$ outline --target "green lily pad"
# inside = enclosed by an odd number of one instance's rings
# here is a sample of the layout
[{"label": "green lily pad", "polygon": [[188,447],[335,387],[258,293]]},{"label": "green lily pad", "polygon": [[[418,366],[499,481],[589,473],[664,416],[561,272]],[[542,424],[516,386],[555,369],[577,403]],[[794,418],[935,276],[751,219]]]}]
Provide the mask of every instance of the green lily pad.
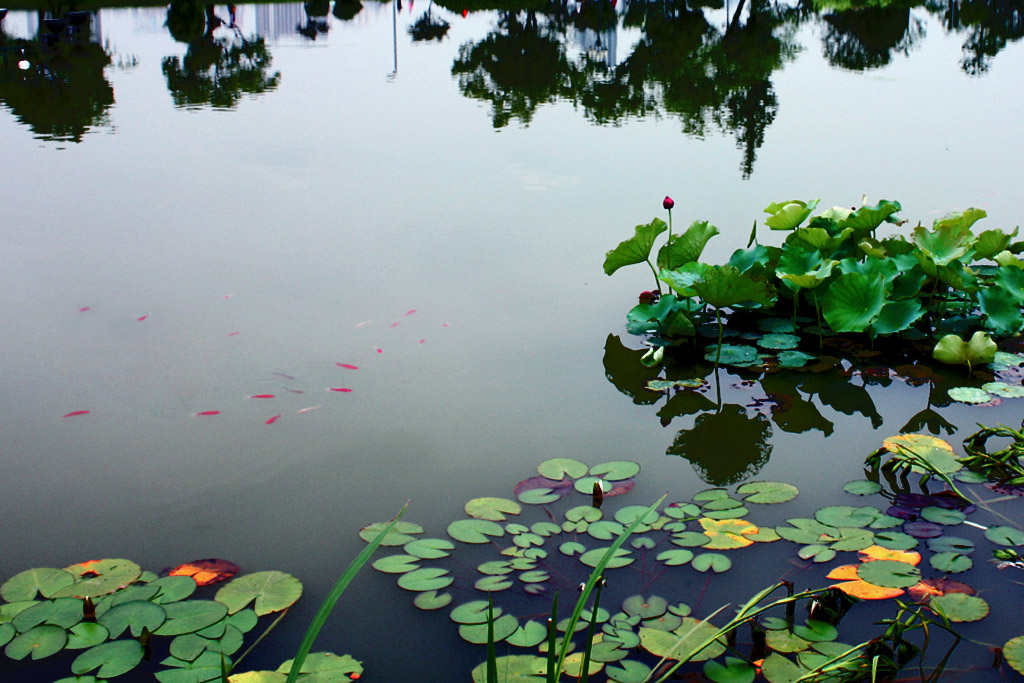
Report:
[{"label": "green lily pad", "polygon": [[481,591],[488,592],[498,592],[512,588],[513,582],[504,576],[487,576],[477,580],[474,584],[474,588]]},{"label": "green lily pad", "polygon": [[713,641],[696,652],[693,651],[705,641],[714,636],[718,629],[710,623],[687,617],[675,631],[668,632],[653,628],[641,626],[638,631],[642,648],[657,657],[666,657],[670,659],[682,659],[687,658],[691,661],[703,661],[718,657],[725,652],[724,636]]},{"label": "green lily pad", "polygon": [[935,570],[946,573],[959,573],[964,572],[972,568],[973,562],[970,557],[954,552],[943,552],[932,555],[929,560],[930,564]]},{"label": "green lily pad", "polygon": [[534,534],[544,537],[549,537],[561,533],[561,529],[556,523],[545,521],[533,523],[530,527],[530,531]]},{"label": "green lily pad", "polygon": [[[627,566],[633,563],[634,559],[627,550],[620,548],[615,551],[613,556],[607,564],[608,569],[618,568]],[[580,555],[579,561],[587,566],[594,568],[599,564],[608,548],[596,548]]]},{"label": "green lily pad", "polygon": [[632,461],[610,461],[612,462],[601,463],[590,468],[588,475],[610,481],[620,481],[632,478],[640,472],[640,465]]},{"label": "green lily pad", "polygon": [[[492,537],[501,537],[505,533],[502,526],[493,521],[474,519],[466,519],[464,520],[456,520],[448,525],[447,532],[452,538],[458,541],[471,544],[489,543]],[[536,491],[542,489],[532,489]]]},{"label": "green lily pad", "polygon": [[762,673],[770,683],[793,683],[803,676],[808,674],[809,670],[796,664],[777,652],[772,652],[762,663]]},{"label": "green lily pad", "polygon": [[691,566],[696,570],[702,572],[712,571],[715,573],[722,573],[729,570],[732,565],[731,560],[726,556],[719,553],[700,553],[691,560]]},{"label": "green lily pad", "polygon": [[906,563],[889,560],[876,560],[858,565],[857,570],[857,575],[861,580],[876,586],[892,588],[907,588],[919,582],[921,578],[920,570],[916,567]]},{"label": "green lily pad", "polygon": [[622,605],[622,609],[625,614],[632,616],[636,615],[643,619],[657,618],[665,613],[668,607],[668,602],[661,596],[653,596],[647,597],[640,595],[635,595],[625,599]]},{"label": "green lily pad", "polygon": [[1017,546],[1024,545],[1024,531],[1013,527],[1005,526],[991,526],[985,532],[985,536],[994,543],[1007,546]]},{"label": "green lily pad", "polygon": [[[416,539],[412,535],[423,533],[423,529],[420,525],[399,520],[382,540],[381,545],[389,547],[404,545]],[[360,529],[359,535],[362,540],[369,543],[392,522],[388,521],[372,523]]]},{"label": "green lily pad", "polygon": [[[925,461],[930,467],[942,473],[949,474],[962,470],[962,465],[953,454],[952,446],[947,442],[934,436],[922,434],[902,434],[886,438],[883,442],[883,446],[886,450],[903,457],[912,462],[918,459]],[[916,472],[925,472],[924,468],[914,464],[913,469]]]},{"label": "green lily pad", "polygon": [[50,624],[68,628],[80,622],[83,618],[83,601],[72,598],[61,598],[53,600],[40,602],[19,613],[12,619],[12,623],[19,632],[23,633],[40,624]]},{"label": "green lily pad", "polygon": [[874,543],[884,548],[894,550],[910,550],[918,545],[918,539],[905,533],[892,531],[880,531],[875,533],[874,538]]},{"label": "green lily pad", "polygon": [[436,567],[429,567],[415,570],[401,575],[397,582],[400,588],[411,591],[423,591],[440,590],[450,585],[454,580],[447,569]]},{"label": "green lily pad", "polygon": [[117,639],[126,629],[130,629],[132,636],[139,637],[145,628],[154,633],[166,620],[166,612],[160,605],[147,601],[133,601],[120,604],[108,610],[97,621],[108,629],[111,639]]},{"label": "green lily pad", "polygon": [[1013,386],[1009,385],[1004,382],[990,382],[982,385],[981,389],[989,394],[1003,398],[1017,398],[1024,397],[1024,386]]},{"label": "green lily pad", "polygon": [[[496,643],[504,640],[515,633],[519,627],[518,620],[510,614],[505,614],[493,620],[494,642]],[[481,624],[462,624],[458,629],[460,637],[473,644],[487,644],[488,626],[486,622]]]},{"label": "green lily pad", "polygon": [[577,479],[588,474],[588,465],[573,459],[563,458],[554,458],[542,462],[537,468],[540,475],[546,478],[557,482],[566,477],[573,479]]},{"label": "green lily pad", "polygon": [[660,516],[657,511],[652,511],[647,514],[648,506],[636,505],[630,505],[617,510],[614,516],[616,521],[627,526],[631,524],[637,519],[643,516],[643,520],[638,528],[638,533],[644,533],[639,528],[645,526],[649,529],[652,524],[656,523]]},{"label": "green lily pad", "polygon": [[402,574],[419,568],[418,562],[420,558],[404,554],[400,554],[381,557],[372,564],[373,568],[383,573],[398,574]]},{"label": "green lily pad", "polygon": [[197,587],[196,581],[191,576],[168,576],[151,581],[148,585],[152,588],[157,588],[157,593],[151,600],[156,603],[161,604],[166,604],[179,601],[188,598],[193,594]]},{"label": "green lily pad", "polygon": [[[533,655],[509,655],[496,658],[497,679],[498,683],[544,683],[547,664],[546,658]],[[487,683],[487,666],[486,662],[475,667],[471,673],[473,683]]]},{"label": "green lily pad", "polygon": [[966,515],[961,511],[953,509],[942,508],[934,506],[929,506],[921,509],[921,517],[930,522],[950,526],[960,524],[966,519]]},{"label": "green lily pad", "polygon": [[533,570],[531,571],[527,571],[519,574],[517,578],[524,583],[541,583],[549,580],[550,576],[545,570]]},{"label": "green lily pad", "polygon": [[37,568],[20,572],[0,585],[0,597],[9,602],[33,600],[37,594],[45,598],[50,598],[59,591],[75,582],[75,576],[61,569],[51,568]]},{"label": "green lily pad", "polygon": [[704,677],[715,683],[752,683],[756,675],[756,668],[745,660],[733,657],[726,657],[723,664],[713,659],[705,662],[703,670]]},{"label": "green lily pad", "polygon": [[54,654],[64,648],[67,641],[67,635],[64,628],[51,624],[43,624],[34,627],[16,637],[8,643],[5,649],[5,653],[10,659],[20,660],[30,655],[33,660],[43,659]]},{"label": "green lily pad", "polygon": [[808,619],[804,625],[798,625],[794,627],[793,632],[796,635],[810,642],[834,641],[838,636],[838,632],[835,626],[824,622],[812,619]]},{"label": "green lily pad", "polygon": [[166,621],[155,631],[153,635],[169,636],[195,632],[208,627],[222,620],[228,613],[228,607],[223,602],[207,600],[189,600],[189,601],[173,603],[163,606],[167,617]]},{"label": "green lily pad", "polygon": [[673,534],[671,541],[674,545],[680,546],[688,548],[693,547],[702,547],[708,545],[711,541],[710,537],[700,532],[692,531],[686,531]]},{"label": "green lily pad", "polygon": [[697,379],[669,380],[655,379],[647,381],[645,385],[648,390],[660,392],[665,392],[674,388],[688,388],[693,389],[702,387],[707,385],[707,381],[699,378]]},{"label": "green lily pad", "polygon": [[554,489],[543,487],[541,488],[527,489],[517,494],[517,498],[521,503],[535,505],[541,505],[555,502],[562,498],[560,494],[554,492]]},{"label": "green lily pad", "polygon": [[[349,655],[339,655],[329,652],[313,652],[308,654],[302,665],[300,672],[302,676],[299,680],[307,680],[319,683],[335,683],[339,681],[358,679],[364,672],[362,663]],[[278,667],[277,672],[286,674],[290,673],[295,660],[289,659]],[[310,673],[314,675],[307,678]]]},{"label": "green lily pad", "polygon": [[608,677],[610,681],[617,683],[642,683],[650,677],[651,671],[650,667],[638,661],[632,660],[620,661],[617,666],[607,666],[604,672]]},{"label": "green lily pad", "polygon": [[981,404],[991,401],[992,397],[984,390],[972,387],[955,387],[949,389],[947,393],[951,399],[959,402],[973,404]]},{"label": "green lily pad", "polygon": [[64,569],[75,576],[87,577],[55,592],[52,597],[74,597],[81,598],[90,597],[94,598],[114,592],[134,582],[140,577],[142,570],[136,563],[123,559],[104,559],[76,564]]},{"label": "green lily pad", "polygon": [[254,608],[257,615],[262,616],[288,608],[302,596],[302,584],[294,577],[281,571],[264,571],[236,578],[217,591],[215,600],[228,606],[229,613],[237,612],[255,600]]},{"label": "green lily pad", "polygon": [[844,485],[843,490],[849,494],[861,496],[875,494],[882,490],[881,485],[876,482],[865,480],[855,480]]},{"label": "green lily pad", "polygon": [[974,551],[975,546],[973,542],[967,539],[954,536],[945,535],[934,538],[927,539],[928,549],[935,553],[950,552],[966,555]]},{"label": "green lily pad", "polygon": [[756,341],[763,348],[775,350],[786,350],[795,349],[799,344],[799,337],[792,334],[766,334]]},{"label": "green lily pad", "polygon": [[1009,665],[1020,674],[1024,675],[1024,635],[1013,638],[1006,642],[1003,648],[1003,653],[1006,660]]},{"label": "green lily pad", "polygon": [[108,639],[108,630],[103,626],[97,623],[91,622],[82,622],[69,629],[68,638],[65,649],[85,649],[90,648],[103,642]]},{"label": "green lily pad", "polygon": [[610,520],[602,520],[588,525],[587,529],[587,533],[594,538],[600,540],[611,540],[617,538],[625,529],[624,525]]},{"label": "green lily pad", "polygon": [[775,504],[787,502],[795,498],[800,491],[791,484],[780,482],[755,481],[743,484],[736,490],[737,494],[742,495],[745,503],[766,504]]},{"label": "green lily pad", "polygon": [[989,605],[981,598],[963,593],[948,593],[940,596],[933,596],[928,604],[935,611],[946,616],[951,622],[972,622],[981,620],[989,614]]},{"label": "green lily pad", "polygon": [[777,357],[780,365],[785,368],[800,368],[806,365],[810,362],[816,360],[816,356],[801,351],[791,350],[787,350],[779,353]]},{"label": "green lily pad", "polygon": [[143,660],[144,648],[137,640],[118,640],[103,643],[83,652],[72,662],[71,671],[77,675],[82,675],[97,669],[96,676],[104,679],[117,677],[135,668]]},{"label": "green lily pad", "polygon": [[804,546],[798,550],[798,556],[802,559],[807,560],[811,560],[816,563],[823,563],[828,562],[835,558],[837,553],[834,549],[823,545],[812,544]]},{"label": "green lily pad", "polygon": [[829,506],[819,509],[815,514],[815,519],[823,524],[835,527],[851,527],[858,528],[867,526],[875,520],[880,512],[874,507]]},{"label": "green lily pad", "polygon": [[212,641],[194,633],[178,635],[170,642],[169,651],[172,657],[185,661],[193,661],[201,655]]},{"label": "green lily pad", "polygon": [[571,508],[565,512],[566,520],[574,522],[585,521],[589,523],[597,521],[601,519],[603,515],[602,511],[589,505],[582,505]]},{"label": "green lily pad", "polygon": [[[465,624],[480,624],[485,623],[488,617],[488,600],[476,600],[459,605],[452,610],[449,616],[454,623]],[[504,611],[499,607],[493,606],[493,616],[496,618]]]},{"label": "green lily pad", "polygon": [[437,559],[449,556],[455,547],[453,543],[445,539],[431,538],[425,538],[410,542],[403,547],[404,552],[415,557],[423,559]]},{"label": "green lily pad", "polygon": [[567,542],[559,545],[559,552],[572,557],[572,556],[586,552],[586,548],[583,544],[576,542]]},{"label": "green lily pad", "polygon": [[414,605],[419,609],[427,611],[435,610],[445,607],[450,604],[453,598],[451,594],[447,593],[439,593],[435,590],[419,592],[414,599]]},{"label": "green lily pad", "polygon": [[530,648],[535,647],[545,640],[547,636],[547,628],[542,624],[533,620],[530,620],[520,625],[516,631],[505,639],[510,644],[517,647]]},{"label": "green lily pad", "polygon": [[507,519],[506,514],[519,515],[522,509],[519,503],[508,499],[496,497],[483,497],[468,501],[465,505],[465,513],[473,518],[494,521],[503,521]]}]

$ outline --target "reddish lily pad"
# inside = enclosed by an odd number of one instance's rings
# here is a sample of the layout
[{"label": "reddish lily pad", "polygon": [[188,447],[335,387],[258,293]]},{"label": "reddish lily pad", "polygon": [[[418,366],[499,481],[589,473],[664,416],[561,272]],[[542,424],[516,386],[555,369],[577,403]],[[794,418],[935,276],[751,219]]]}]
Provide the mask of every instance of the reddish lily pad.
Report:
[{"label": "reddish lily pad", "polygon": [[187,576],[192,578],[198,586],[212,585],[233,578],[240,570],[239,565],[226,560],[214,558],[208,558],[185,563],[175,567],[168,572],[168,576]]}]

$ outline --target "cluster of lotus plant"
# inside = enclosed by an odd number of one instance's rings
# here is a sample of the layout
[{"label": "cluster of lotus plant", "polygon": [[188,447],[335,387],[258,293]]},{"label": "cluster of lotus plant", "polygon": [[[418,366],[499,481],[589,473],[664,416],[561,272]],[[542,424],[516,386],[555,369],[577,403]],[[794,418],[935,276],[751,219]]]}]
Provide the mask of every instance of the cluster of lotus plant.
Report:
[{"label": "cluster of lotus plant", "polygon": [[[746,248],[736,250],[726,264],[714,265],[699,261],[706,244],[719,230],[706,221],[697,221],[675,236],[671,228],[672,201],[666,197],[669,223],[658,218],[635,228],[635,235],[607,253],[603,268],[609,276],[624,266],[646,263],[654,275],[655,289],[640,295],[641,302],[626,315],[629,332],[648,335],[654,348],[677,344],[709,325],[717,326],[718,342],[708,353],[716,361],[725,353],[740,353],[723,346],[723,315],[733,324],[774,317],[770,332],[781,337],[767,347],[781,350],[779,361],[797,367],[813,357],[793,351],[801,333],[813,333],[820,342],[824,334],[865,333],[872,339],[897,335],[914,342],[926,340],[936,359],[946,363],[969,365],[992,362],[997,348],[990,335],[1014,335],[1024,329],[1024,261],[1018,255],[1024,251],[1024,240],[1016,240],[1017,230],[975,230],[975,223],[987,214],[974,208],[936,220],[930,229],[919,224],[908,234],[881,234],[885,225],[902,226],[899,202],[886,200],[854,209],[834,207],[812,216],[819,200],[774,202],[766,208],[765,227],[787,234],[780,246],[758,244],[756,221]],[[653,254],[657,238],[667,231],[669,239]]]},{"label": "cluster of lotus plant", "polygon": [[[524,682],[559,681],[561,676],[629,683],[665,680],[686,662],[701,662],[703,675],[711,681],[752,681],[758,671],[771,683],[800,680],[858,680],[877,672],[894,672],[916,661],[922,668],[931,625],[950,634],[950,650],[961,641],[954,628],[986,618],[991,607],[962,578],[972,570],[974,549],[984,542],[1008,556],[1024,543],[1024,531],[1008,524],[984,524],[968,519],[981,510],[994,520],[999,514],[967,497],[959,488],[988,480],[968,469],[949,443],[929,435],[907,434],[887,438],[879,451],[869,456],[870,476],[843,487],[852,504],[831,505],[773,526],[755,522],[760,506],[790,503],[799,495],[796,487],[785,482],[749,481],[734,488],[709,488],[683,501],[664,497],[652,506],[611,504],[633,490],[640,465],[624,460],[591,466],[565,457],[542,462],[536,474],[512,486],[512,498],[483,497],[465,503],[466,518],[449,523],[446,538],[424,538],[421,525],[402,521],[381,542],[400,551],[380,558],[372,565],[379,571],[396,575],[398,586],[415,594],[414,604],[424,610],[445,610],[465,641],[488,646],[488,659],[471,673],[474,681]],[[819,589],[770,600],[770,593],[788,584],[784,580],[760,592],[722,626],[712,623],[719,611],[699,619],[691,596],[656,595],[648,589],[680,575],[714,577],[741,563],[759,562],[756,548],[774,542],[793,542],[795,558],[807,567],[832,564]],[[841,639],[842,616],[861,600],[895,601],[897,614],[880,633],[848,643]],[[1024,636],[1008,639],[1003,650],[1008,663],[1024,674]],[[570,617],[558,618],[557,595],[576,595],[585,588]],[[948,482],[943,492],[928,493],[926,476]],[[881,496],[887,506],[853,505],[862,496]],[[453,595],[475,590],[480,597],[453,605]],[[792,606],[800,602],[810,607],[807,619],[796,619]],[[926,492],[911,493],[906,483],[912,475]],[[378,535],[381,523],[363,528],[364,539]],[[941,671],[949,654],[934,669]]]}]

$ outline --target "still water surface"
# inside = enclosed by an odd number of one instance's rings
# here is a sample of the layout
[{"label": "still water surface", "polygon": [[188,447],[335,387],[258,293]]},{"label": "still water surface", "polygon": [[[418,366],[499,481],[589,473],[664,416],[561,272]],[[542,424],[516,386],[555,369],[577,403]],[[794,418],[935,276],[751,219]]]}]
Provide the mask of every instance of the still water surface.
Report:
[{"label": "still water surface", "polygon": [[[912,224],[975,205],[987,211],[986,227],[1012,228],[1024,213],[1017,182],[1024,145],[1018,132],[1024,49],[1010,31],[981,59],[971,41],[984,31],[948,24],[944,3],[904,10],[874,35],[851,19],[790,8],[785,20],[738,14],[730,41],[724,40],[736,6],[704,11],[670,31],[650,18],[648,32],[623,19],[637,4],[619,6],[619,23],[598,33],[565,18],[454,11],[420,1],[401,5],[368,3],[351,20],[309,15],[302,4],[245,5],[211,8],[224,25],[191,45],[172,38],[167,8],[102,9],[91,18],[91,36],[70,55],[73,98],[51,84],[14,76],[16,50],[6,50],[0,93],[0,149],[3,155],[0,345],[4,383],[0,444],[2,577],[31,566],[61,566],[92,557],[128,557],[153,570],[201,557],[226,557],[250,570],[281,569],[302,579],[308,596],[250,666],[276,666],[341,568],[362,546],[354,531],[412,501],[407,517],[436,535],[477,495],[505,496],[545,458],[636,459],[644,468],[630,502],[647,504],[667,489],[682,499],[707,486],[687,462],[665,453],[690,415],[662,427],[652,406],[636,404],[609,384],[602,358],[609,333],[638,348],[623,331],[623,315],[651,277],[637,267],[607,278],[600,269],[604,253],[660,211],[665,193],[676,198],[675,220],[708,219],[722,230],[704,256],[715,262],[745,244],[752,223],[771,200],[821,197],[825,206],[898,198]],[[418,613],[390,578],[368,571],[354,584],[318,646],[364,659],[375,680],[463,680],[483,653],[462,642],[443,615]],[[865,386],[873,418],[818,404],[833,430],[774,431],[760,478],[795,482],[803,492],[776,521],[834,503],[843,482],[860,477],[863,458],[928,404],[927,388]],[[942,417],[969,431],[975,422],[1017,424],[1021,407],[1009,401],[993,408],[944,407]],[[13,9],[3,22],[5,48],[38,42],[38,14]],[[766,585],[791,569],[786,550],[778,549],[778,569],[733,569],[733,588]],[[507,44],[517,30],[558,74],[518,62]],[[992,621],[1011,624],[1022,600],[1019,591],[995,608]],[[736,596],[724,582],[707,593],[705,612]],[[217,83],[187,77],[220,59]],[[964,654],[963,667],[985,662],[988,652],[979,647]],[[670,77],[679,52],[695,66]],[[814,567],[805,584],[822,581]]]}]

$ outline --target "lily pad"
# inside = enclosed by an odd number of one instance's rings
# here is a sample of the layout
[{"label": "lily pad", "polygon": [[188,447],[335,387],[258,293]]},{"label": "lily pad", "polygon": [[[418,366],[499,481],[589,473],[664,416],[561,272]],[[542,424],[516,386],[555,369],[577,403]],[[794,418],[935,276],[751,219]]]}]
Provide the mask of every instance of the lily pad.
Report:
[{"label": "lily pad", "polygon": [[756,675],[756,668],[745,660],[733,657],[726,657],[723,664],[713,659],[706,661],[702,672],[706,678],[714,683],[752,683]]},{"label": "lily pad", "polygon": [[592,466],[589,471],[590,476],[604,479],[610,481],[619,481],[629,479],[637,475],[640,470],[640,465],[632,461],[612,461]]},{"label": "lily pad", "polygon": [[617,666],[608,665],[605,669],[605,673],[608,677],[610,681],[617,683],[642,683],[650,677],[651,671],[650,667],[638,661],[632,660],[620,661]]},{"label": "lily pad", "polygon": [[559,545],[559,551],[565,555],[572,556],[586,552],[586,548],[583,544],[576,542],[567,542]]},{"label": "lily pad", "polygon": [[848,493],[859,496],[872,495],[882,490],[881,485],[876,482],[865,480],[855,480],[844,485],[843,490]]},{"label": "lily pad", "polygon": [[[937,471],[943,473],[949,474],[962,469],[962,464],[954,457],[952,446],[947,442],[934,436],[922,434],[902,434],[897,436],[888,437],[883,442],[883,447],[890,452],[904,457],[912,462],[916,459],[921,459]],[[923,468],[915,465],[915,472],[924,472]]]},{"label": "lily pad", "polygon": [[1024,635],[1013,638],[1006,642],[1003,648],[1003,653],[1006,660],[1009,665],[1020,674],[1024,675]]},{"label": "lily pad", "polygon": [[504,576],[487,576],[477,580],[474,584],[474,588],[481,591],[488,592],[498,592],[512,588],[513,582]]},{"label": "lily pad", "polygon": [[722,573],[729,570],[732,565],[731,560],[726,556],[719,553],[700,553],[691,560],[691,566],[696,570],[702,572],[712,571],[715,573]]},{"label": "lily pad", "polygon": [[659,617],[667,611],[668,603],[663,597],[654,595],[647,597],[640,595],[635,595],[625,599],[622,605],[622,609],[625,614],[632,616],[636,615],[643,619],[649,619]]},{"label": "lily pad", "polygon": [[565,458],[554,458],[542,462],[538,467],[539,474],[545,478],[557,481],[561,480],[565,477],[577,479],[588,474],[588,466],[581,462],[573,459]]},{"label": "lily pad", "polygon": [[991,526],[985,532],[985,536],[994,543],[1007,546],[1017,546],[1024,545],[1024,531],[1013,527],[1005,526]]},{"label": "lily pad", "polygon": [[185,576],[169,576],[154,580],[148,584],[152,588],[157,588],[157,593],[150,599],[154,602],[161,604],[166,604],[179,601],[187,598],[194,593],[198,585],[193,577]]},{"label": "lily pad", "polygon": [[54,593],[52,597],[97,597],[114,592],[138,579],[142,572],[141,568],[135,563],[124,559],[103,559],[84,562],[64,568],[68,572],[80,578],[76,583],[67,586]]},{"label": "lily pad", "polygon": [[449,556],[451,552],[456,547],[451,542],[445,539],[429,538],[413,541],[405,545],[403,549],[407,554],[423,559],[437,559]]},{"label": "lily pad", "polygon": [[505,533],[503,527],[493,521],[474,519],[467,519],[453,521],[447,528],[447,533],[454,539],[461,542],[472,544],[481,544],[490,542],[491,537],[501,537]]},{"label": "lily pad", "polygon": [[[399,520],[383,539],[380,545],[389,547],[396,546],[402,546],[414,540],[414,534],[423,533],[423,528],[419,525]],[[366,542],[370,542],[392,522],[388,521],[372,523],[359,530],[359,537]]]},{"label": "lily pad", "polygon": [[440,593],[435,590],[419,592],[414,599],[414,605],[419,609],[427,611],[439,609],[445,607],[450,604],[453,599],[451,594],[447,593]]},{"label": "lily pad", "polygon": [[[504,614],[498,617],[493,620],[494,643],[502,641],[515,633],[519,627],[518,620],[510,614]],[[460,637],[473,644],[487,644],[488,626],[486,622],[479,624],[463,624],[458,629]]]},{"label": "lily pad", "polygon": [[953,552],[944,552],[932,555],[929,561],[931,566],[936,570],[945,573],[959,573],[964,572],[972,568],[974,562],[968,556]]},{"label": "lily pad", "polygon": [[190,600],[182,602],[173,603],[163,606],[167,616],[166,621],[155,631],[153,635],[169,636],[195,632],[208,627],[222,620],[228,613],[228,607],[223,602],[207,600]]},{"label": "lily pad", "polygon": [[98,622],[108,629],[111,640],[119,637],[126,629],[130,629],[132,636],[139,637],[145,628],[154,633],[161,626],[166,619],[166,612],[160,605],[147,601],[132,601],[117,605],[109,610],[99,617]]},{"label": "lily pad", "polygon": [[787,502],[795,498],[800,491],[791,484],[780,482],[756,481],[743,484],[736,490],[737,494],[743,496],[746,503],[765,504],[774,504]]},{"label": "lily pad", "polygon": [[948,389],[948,394],[951,399],[959,402],[973,404],[979,404],[986,403],[993,398],[985,391],[981,389],[973,387],[965,387],[961,386]]},{"label": "lily pad", "polygon": [[981,389],[990,394],[1004,398],[1015,398],[1024,397],[1024,386],[1012,386],[1003,382],[990,382],[982,385]]},{"label": "lily pad", "polygon": [[[547,664],[546,658],[531,655],[509,655],[496,658],[497,679],[498,683],[544,683]],[[472,670],[471,675],[473,683],[487,683],[487,663],[482,663]]]},{"label": "lily pad", "polygon": [[966,515],[959,510],[943,508],[934,506],[929,506],[921,509],[921,516],[924,520],[938,524],[950,526],[960,524],[966,519]]},{"label": "lily pad", "polygon": [[[618,568],[627,566],[633,563],[635,559],[630,554],[627,550],[620,548],[615,551],[613,556],[607,564],[608,569]],[[596,568],[607,550],[607,548],[596,548],[580,555],[579,561],[589,567]]]},{"label": "lily pad", "polygon": [[255,600],[254,608],[257,615],[262,616],[288,608],[296,602],[302,594],[302,584],[294,577],[281,571],[263,571],[237,578],[219,589],[214,599],[228,606],[229,613],[235,613]]},{"label": "lily pad", "polygon": [[131,670],[141,662],[144,654],[143,646],[136,640],[119,640],[100,644],[82,653],[72,662],[71,669],[77,675],[83,675],[97,668],[96,676],[100,678],[113,678],[121,675]]},{"label": "lily pad", "polygon": [[72,598],[60,598],[53,600],[39,602],[20,612],[12,620],[12,624],[19,632],[23,633],[40,624],[50,624],[68,628],[83,620],[83,601]]},{"label": "lily pad", "polygon": [[[675,660],[687,658],[691,661],[703,661],[718,657],[725,652],[724,636],[701,648],[702,643],[715,635],[718,629],[710,623],[687,617],[675,631],[668,632],[648,627],[639,627],[639,634],[642,648],[657,657],[664,657]],[[698,652],[693,651],[701,647]]]},{"label": "lily pad", "polygon": [[656,557],[657,560],[664,563],[669,566],[681,566],[691,561],[694,556],[692,551],[682,548],[678,548],[661,552]]},{"label": "lily pad", "polygon": [[876,586],[891,588],[906,588],[914,585],[920,581],[921,577],[920,571],[915,567],[907,563],[889,560],[878,560],[861,564],[857,569],[857,575],[859,579]]},{"label": "lily pad", "polygon": [[[339,655],[329,652],[313,652],[308,654],[299,672],[304,675],[299,679],[327,683],[334,683],[338,681],[360,679],[364,671],[362,663],[349,655]],[[289,674],[294,663],[294,659],[289,659],[280,665],[276,671],[280,673]],[[315,675],[307,678],[310,673]]]},{"label": "lily pad", "polygon": [[406,590],[420,592],[425,591],[440,590],[450,585],[454,580],[447,569],[436,567],[428,567],[415,570],[401,575],[397,581],[398,586]]},{"label": "lily pad", "polygon": [[20,660],[30,655],[32,660],[38,660],[52,655],[63,649],[67,641],[67,635],[63,627],[50,624],[42,624],[34,627],[16,637],[8,643],[5,649],[6,656],[12,659]]},{"label": "lily pad", "polygon": [[929,606],[935,611],[946,616],[953,622],[972,622],[981,620],[989,614],[989,605],[981,598],[963,593],[946,593],[948,594],[933,597],[929,602]]},{"label": "lily pad", "polygon": [[703,547],[716,550],[741,548],[752,545],[753,541],[749,540],[746,535],[755,534],[760,530],[745,520],[735,519],[718,520],[703,518],[699,521],[704,529],[704,534],[708,536],[711,540]]},{"label": "lily pad", "polygon": [[522,509],[519,503],[508,499],[495,497],[483,497],[468,501],[465,505],[465,513],[473,518],[494,521],[503,521],[507,519],[506,514],[519,515]]},{"label": "lily pad", "polygon": [[33,600],[37,594],[45,598],[50,598],[59,591],[75,582],[75,576],[61,569],[51,568],[37,568],[20,572],[0,585],[0,597],[9,602]]},{"label": "lily pad", "polygon": [[534,620],[530,620],[518,626],[517,630],[505,640],[510,644],[517,647],[530,648],[535,647],[545,640],[547,636],[547,628],[542,624]]},{"label": "lily pad", "polygon": [[108,636],[108,632],[106,628],[98,623],[90,622],[82,622],[72,627],[69,631],[66,649],[86,649],[99,644],[107,640]]},{"label": "lily pad", "polygon": [[521,503],[535,505],[542,505],[552,503],[560,499],[563,494],[559,493],[554,489],[548,488],[535,488],[524,490],[517,494],[517,498]]}]

